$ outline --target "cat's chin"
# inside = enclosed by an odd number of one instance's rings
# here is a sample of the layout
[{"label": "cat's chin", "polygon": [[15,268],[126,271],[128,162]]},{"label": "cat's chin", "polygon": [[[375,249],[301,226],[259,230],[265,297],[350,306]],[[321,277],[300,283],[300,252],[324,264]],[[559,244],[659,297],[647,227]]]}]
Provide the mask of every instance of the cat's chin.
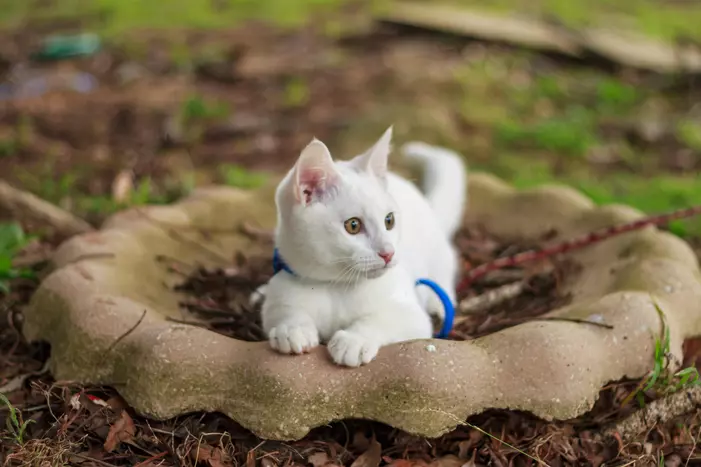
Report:
[{"label": "cat's chin", "polygon": [[390,264],[390,265],[379,268],[373,269],[366,272],[366,277],[369,279],[375,279],[380,277],[383,275],[388,271],[394,266],[394,264]]}]

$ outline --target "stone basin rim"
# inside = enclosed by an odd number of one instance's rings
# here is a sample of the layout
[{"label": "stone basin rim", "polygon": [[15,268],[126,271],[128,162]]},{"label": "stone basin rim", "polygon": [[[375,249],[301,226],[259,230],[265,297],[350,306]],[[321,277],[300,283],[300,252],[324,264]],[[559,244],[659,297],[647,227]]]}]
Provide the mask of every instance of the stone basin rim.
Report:
[{"label": "stone basin rim", "polygon": [[[660,325],[652,297],[664,308],[671,334],[673,354],[680,355],[683,338],[701,333],[701,285],[698,264],[688,244],[654,228],[630,233],[578,255],[586,270],[576,289],[581,299],[548,314],[581,317],[597,312],[616,327],[611,333],[563,322],[528,322],[473,341],[458,342],[433,339],[396,344],[383,349],[375,362],[358,370],[334,367],[322,348],[306,356],[290,357],[275,354],[266,344],[239,341],[193,326],[175,325],[164,318],[178,298],[174,292],[161,290],[154,284],[173,279],[146,264],[145,256],[180,243],[185,258],[211,262],[213,258],[168,236],[153,220],[129,210],[109,218],[102,230],[72,238],[62,245],[54,257],[55,270],[43,281],[26,312],[25,335],[30,341],[44,340],[52,344],[52,370],[57,378],[92,384],[115,385],[122,396],[140,413],[160,419],[198,410],[222,412],[265,439],[298,440],[314,427],[345,418],[368,418],[427,437],[437,436],[458,425],[469,416],[490,408],[527,410],[545,419],[567,419],[591,409],[601,387],[609,381],[644,375],[652,364],[653,333]],[[569,188],[554,186],[518,191],[488,174],[471,174],[468,221],[485,223],[504,236],[532,236],[556,223],[566,235],[640,217],[641,213],[625,206],[594,207],[591,201]],[[211,186],[173,205],[140,208],[158,221],[183,229],[179,234],[187,237],[186,226],[213,225],[221,218],[253,219],[262,225],[274,221],[274,207],[255,204],[254,200],[270,193],[270,186],[251,193]],[[222,251],[251,247],[245,239],[221,237]],[[119,270],[127,265],[140,265],[148,280],[137,281]],[[141,326],[105,353],[145,310],[149,310]],[[77,257],[112,249],[118,258],[88,258],[75,262]],[[616,269],[604,279],[604,268]]]}]

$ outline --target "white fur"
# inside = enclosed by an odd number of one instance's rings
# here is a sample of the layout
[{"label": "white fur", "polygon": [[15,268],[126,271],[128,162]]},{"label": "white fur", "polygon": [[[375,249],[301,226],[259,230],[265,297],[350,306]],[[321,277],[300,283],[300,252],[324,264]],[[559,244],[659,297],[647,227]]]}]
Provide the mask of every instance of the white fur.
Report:
[{"label": "white fur", "polygon": [[[391,140],[391,127],[367,152],[349,161],[334,162],[326,146],[314,139],[302,152],[296,164],[279,185],[276,194],[278,213],[276,241],[280,255],[296,275],[280,272],[255,294],[254,300],[263,300],[262,322],[272,347],[282,353],[303,353],[326,341],[331,358],[339,365],[358,366],[374,359],[380,347],[396,342],[432,337],[430,314],[443,315],[442,304],[426,286],[414,286],[417,278],[428,278],[437,282],[455,303],[455,283],[458,273],[458,256],[450,241],[462,218],[466,188],[465,168],[459,156],[448,150],[417,143],[407,145],[404,152],[414,159],[423,162],[426,168],[426,197],[412,183],[386,170]],[[365,230],[353,236],[345,230],[344,221],[354,217],[361,218]],[[391,231],[385,228],[385,216],[394,212],[395,224]],[[379,256],[378,252],[395,254],[388,264]]]}]

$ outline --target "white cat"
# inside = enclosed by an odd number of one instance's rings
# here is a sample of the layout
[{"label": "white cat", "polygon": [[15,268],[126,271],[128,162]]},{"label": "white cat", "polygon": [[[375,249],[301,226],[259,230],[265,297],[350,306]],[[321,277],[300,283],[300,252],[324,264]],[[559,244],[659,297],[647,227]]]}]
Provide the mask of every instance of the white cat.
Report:
[{"label": "white cat", "polygon": [[292,272],[280,270],[263,289],[262,324],[272,347],[282,353],[301,354],[326,341],[333,361],[340,365],[355,367],[373,360],[382,346],[401,341],[432,337],[432,324],[429,314],[443,315],[443,307],[436,294],[427,287],[414,285],[417,278],[427,278],[439,283],[455,304],[455,284],[458,273],[458,255],[450,242],[462,219],[466,190],[466,169],[460,157],[451,151],[418,143],[409,143],[402,149],[406,156],[423,164],[425,171],[425,197],[415,185],[387,169],[393,130],[391,126],[371,149],[349,161],[333,161],[330,152],[321,141],[314,139],[301,153],[297,162],[279,185],[276,192],[277,218],[276,243],[280,257]]}]

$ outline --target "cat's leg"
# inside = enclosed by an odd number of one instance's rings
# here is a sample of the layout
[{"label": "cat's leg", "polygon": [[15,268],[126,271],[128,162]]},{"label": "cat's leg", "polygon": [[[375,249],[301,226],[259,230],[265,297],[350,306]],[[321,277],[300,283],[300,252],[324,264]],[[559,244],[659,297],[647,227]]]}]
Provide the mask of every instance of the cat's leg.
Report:
[{"label": "cat's leg", "polygon": [[285,277],[274,276],[266,286],[266,297],[261,312],[262,327],[267,336],[271,347],[281,353],[288,354],[300,354],[308,352],[319,345],[320,340],[315,318],[319,318],[319,310],[323,309],[324,304],[319,294],[298,285]]},{"label": "cat's leg", "polygon": [[308,352],[319,345],[319,335],[316,326],[311,318],[307,315],[298,313],[278,323],[268,331],[268,337],[271,347],[281,353],[286,354],[302,354]]},{"label": "cat's leg", "polygon": [[354,367],[370,363],[377,355],[381,347],[392,343],[416,339],[430,338],[432,333],[432,326],[428,316],[417,301],[413,300],[409,302],[378,303],[378,311],[359,319],[347,328],[335,332],[328,344],[328,350],[334,362],[339,365]]}]

